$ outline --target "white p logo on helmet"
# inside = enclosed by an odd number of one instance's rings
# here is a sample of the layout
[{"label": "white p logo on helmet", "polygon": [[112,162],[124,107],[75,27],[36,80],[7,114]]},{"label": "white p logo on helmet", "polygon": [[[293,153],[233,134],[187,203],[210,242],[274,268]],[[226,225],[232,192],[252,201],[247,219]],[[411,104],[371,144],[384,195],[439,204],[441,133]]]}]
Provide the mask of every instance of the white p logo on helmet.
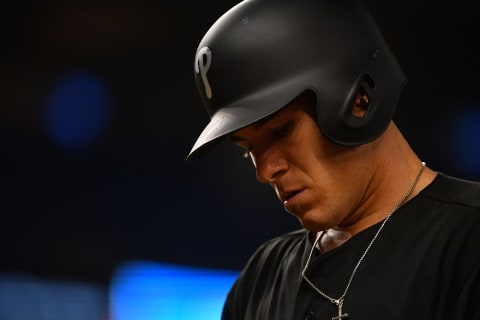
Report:
[{"label": "white p logo on helmet", "polygon": [[201,76],[205,91],[206,97],[210,100],[212,97],[212,91],[209,82],[207,78],[207,73],[210,67],[211,63],[211,50],[207,47],[202,47],[198,52],[195,61],[195,72]]}]

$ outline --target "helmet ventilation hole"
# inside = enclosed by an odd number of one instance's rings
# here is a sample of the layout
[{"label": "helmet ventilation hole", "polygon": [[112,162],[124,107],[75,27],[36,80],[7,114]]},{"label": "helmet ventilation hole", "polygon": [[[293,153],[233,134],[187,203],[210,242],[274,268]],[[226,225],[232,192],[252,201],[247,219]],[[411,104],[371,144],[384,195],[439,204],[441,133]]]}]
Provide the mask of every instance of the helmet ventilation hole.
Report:
[{"label": "helmet ventilation hole", "polygon": [[371,77],[366,74],[362,82],[358,91],[357,91],[355,99],[352,108],[351,113],[353,117],[360,118],[364,118],[367,114],[371,99],[373,96],[375,85]]}]

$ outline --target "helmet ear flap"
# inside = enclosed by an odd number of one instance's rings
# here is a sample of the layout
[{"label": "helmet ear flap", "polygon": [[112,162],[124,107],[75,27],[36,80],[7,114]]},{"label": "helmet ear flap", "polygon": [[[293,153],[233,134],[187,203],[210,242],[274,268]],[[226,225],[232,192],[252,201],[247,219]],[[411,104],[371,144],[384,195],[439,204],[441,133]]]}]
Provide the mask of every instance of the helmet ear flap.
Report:
[{"label": "helmet ear flap", "polygon": [[[358,77],[352,86],[343,103],[343,107],[338,109],[336,116],[337,121],[332,121],[335,117],[335,113],[321,119],[317,117],[321,129],[326,136],[332,141],[345,146],[353,146],[365,143],[371,141],[380,135],[384,130],[379,125],[384,117],[382,110],[379,106],[382,103],[383,97],[373,77],[367,71],[363,71]],[[323,107],[318,104],[317,108]]]}]

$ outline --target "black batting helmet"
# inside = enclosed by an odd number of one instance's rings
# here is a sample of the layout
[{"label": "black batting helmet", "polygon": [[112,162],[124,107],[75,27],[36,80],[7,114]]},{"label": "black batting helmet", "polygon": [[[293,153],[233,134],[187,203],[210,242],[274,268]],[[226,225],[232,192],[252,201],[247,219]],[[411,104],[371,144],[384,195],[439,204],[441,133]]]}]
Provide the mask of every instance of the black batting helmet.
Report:
[{"label": "black batting helmet", "polygon": [[[244,0],[228,11],[213,24],[201,41],[196,52],[194,70],[197,87],[211,120],[197,139],[187,159],[192,160],[203,154],[229,134],[253,123],[279,110],[304,91],[312,90],[316,95],[318,125],[323,134],[334,143],[346,146],[353,146],[370,142],[383,133],[391,120],[398,99],[407,80],[398,63],[385,41],[372,18],[357,0]],[[368,95],[369,105],[366,114],[362,116],[352,114],[352,107],[356,94],[361,89]]]}]

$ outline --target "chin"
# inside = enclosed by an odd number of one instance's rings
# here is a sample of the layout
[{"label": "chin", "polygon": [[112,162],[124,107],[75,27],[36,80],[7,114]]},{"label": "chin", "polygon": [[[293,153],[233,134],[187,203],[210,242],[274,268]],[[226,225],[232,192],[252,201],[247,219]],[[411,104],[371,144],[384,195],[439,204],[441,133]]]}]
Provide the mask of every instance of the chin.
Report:
[{"label": "chin", "polygon": [[320,220],[319,221],[318,216],[316,220],[315,217],[306,213],[303,214],[297,215],[296,216],[303,228],[304,228],[309,231],[313,232],[317,232],[325,230],[330,228],[325,221]]}]

